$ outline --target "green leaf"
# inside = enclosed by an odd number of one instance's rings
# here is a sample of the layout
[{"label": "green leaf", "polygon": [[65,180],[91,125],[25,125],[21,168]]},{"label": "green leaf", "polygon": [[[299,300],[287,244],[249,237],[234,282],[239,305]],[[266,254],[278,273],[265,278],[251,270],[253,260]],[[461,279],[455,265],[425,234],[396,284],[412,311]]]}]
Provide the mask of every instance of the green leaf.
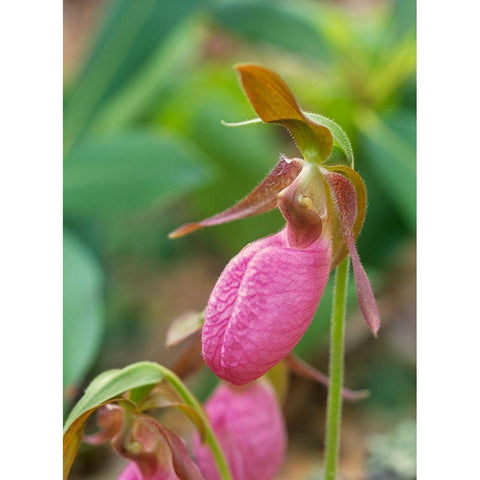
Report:
[{"label": "green leaf", "polygon": [[97,260],[84,244],[72,233],[65,231],[64,236],[63,266],[64,270],[63,311],[64,320],[63,347],[63,378],[64,386],[71,386],[76,384],[81,380],[91,364],[99,348],[103,331],[103,300],[101,290],[103,286],[103,275]]},{"label": "green leaf", "polygon": [[115,369],[104,372],[95,378],[90,384],[82,397],[72,410],[65,424],[64,432],[81,416],[87,412],[98,407],[107,401],[116,397],[129,390],[144,386],[158,383],[163,379],[164,375],[162,368],[158,364],[151,362],[140,362],[121,369]]},{"label": "green leaf", "polygon": [[64,167],[64,209],[67,214],[76,215],[95,215],[149,207],[206,183],[212,174],[201,153],[193,145],[189,145],[185,139],[178,139],[172,136],[160,135],[137,131],[131,131],[110,135],[84,142],[75,149],[66,161]]},{"label": "green leaf", "polygon": [[332,120],[320,114],[311,113],[305,112],[305,115],[319,124],[329,128],[333,136],[335,146],[339,147],[345,156],[345,160],[343,162],[339,162],[340,158],[336,158],[335,161],[331,161],[332,154],[330,158],[326,160],[326,163],[334,165],[337,164],[342,163],[353,168],[354,166],[354,156],[351,143],[348,137],[342,128]]},{"label": "green leaf", "polygon": [[88,126],[92,131],[105,133],[116,130],[139,118],[143,118],[149,114],[151,109],[164,102],[164,97],[178,85],[178,78],[183,77],[190,73],[192,63],[200,56],[206,33],[195,17],[191,20],[184,23],[160,46],[152,57],[140,72],[120,89],[111,99],[106,100],[96,115],[94,121]]},{"label": "green leaf", "polygon": [[181,22],[185,19],[202,3],[197,0],[185,0],[173,2],[169,0],[118,0],[111,2],[111,7],[107,13],[104,23],[94,44],[95,46],[76,85],[72,90],[72,96],[67,99],[65,111],[65,149],[69,149],[102,104],[135,78],[149,62],[155,52]]},{"label": "green leaf", "polygon": [[283,4],[279,2],[243,1],[236,1],[226,2],[213,10],[214,18],[224,27],[230,31],[238,34],[253,42],[269,43],[295,53],[319,60],[326,58],[328,50],[328,44],[318,31],[313,23],[307,18],[301,15],[301,10],[297,8],[289,8],[288,4]]},{"label": "green leaf", "polygon": [[[170,370],[156,363],[144,361],[119,369],[110,370],[99,375],[90,383],[83,396],[72,410],[65,424],[63,439],[64,467],[64,480],[67,478],[80,444],[87,420],[100,407],[108,403],[122,403],[127,410],[132,410],[137,413],[142,411],[142,408],[152,408],[175,407],[179,409],[191,419],[199,430],[200,434],[212,451],[217,465],[220,470],[229,471],[211,425],[201,405],[180,379]],[[142,407],[134,403],[133,397],[140,401],[146,400]],[[125,392],[130,392],[130,399],[122,396]],[[164,380],[169,385],[157,385]],[[158,386],[152,391],[149,386]],[[169,394],[174,391],[174,398]],[[145,398],[151,392],[151,396]]]},{"label": "green leaf", "polygon": [[364,111],[357,122],[361,132],[361,145],[364,151],[365,160],[369,162],[371,170],[383,188],[383,192],[397,208],[398,211],[411,230],[415,232],[416,222],[416,125],[415,114],[407,111],[396,111],[382,118],[377,116],[372,111]]}]

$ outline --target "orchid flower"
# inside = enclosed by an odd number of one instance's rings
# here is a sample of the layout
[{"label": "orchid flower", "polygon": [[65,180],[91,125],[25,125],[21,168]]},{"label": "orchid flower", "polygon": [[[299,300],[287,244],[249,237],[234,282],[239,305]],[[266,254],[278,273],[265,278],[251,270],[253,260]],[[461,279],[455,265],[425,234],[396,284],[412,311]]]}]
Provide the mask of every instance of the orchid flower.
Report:
[{"label": "orchid flower", "polygon": [[180,478],[187,480],[202,480],[203,478],[198,467],[189,455],[183,440],[153,418],[147,414],[133,412],[114,404],[107,404],[98,411],[97,418],[97,423],[100,428],[98,433],[86,436],[84,440],[88,443],[96,445],[110,442],[116,452],[129,460],[127,467],[119,476],[117,480],[176,480]]},{"label": "orchid flower", "polygon": [[353,155],[349,140],[339,126],[324,116],[302,112],[287,84],[275,73],[259,65],[241,65],[237,67],[243,88],[259,119],[228,125],[239,126],[260,122],[281,124],[290,131],[304,157],[289,159],[284,156],[267,176],[251,193],[231,208],[199,222],[186,224],[170,234],[171,238],[179,237],[202,227],[215,225],[259,214],[278,207],[287,224],[279,233],[250,243],[229,262],[220,276],[209,298],[202,333],[202,355],[207,364],[219,377],[237,385],[245,384],[260,377],[289,354],[308,328],[320,301],[330,273],[347,255],[351,256],[360,310],[375,337],[380,325],[379,313],[369,280],[360,261],[355,243],[364,221],[366,208],[366,193],[363,181],[353,168]]},{"label": "orchid flower", "polygon": [[[223,383],[219,385],[205,405],[205,409],[215,433],[226,456],[234,480],[247,480],[256,479],[271,480],[279,470],[283,462],[286,448],[286,436],[284,423],[280,407],[273,389],[267,381],[261,380],[242,387],[236,387]],[[196,460],[205,480],[221,480],[208,446],[202,444],[199,435],[195,434],[193,441],[193,449]]]}]

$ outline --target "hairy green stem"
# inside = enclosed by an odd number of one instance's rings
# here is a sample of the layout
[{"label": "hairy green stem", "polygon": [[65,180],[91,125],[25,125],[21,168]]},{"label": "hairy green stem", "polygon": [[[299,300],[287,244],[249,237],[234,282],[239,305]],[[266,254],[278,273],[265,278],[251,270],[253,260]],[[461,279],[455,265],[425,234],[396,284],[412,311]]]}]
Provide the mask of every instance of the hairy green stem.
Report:
[{"label": "hairy green stem", "polygon": [[326,430],[325,465],[325,480],[336,480],[339,452],[342,405],[342,391],[344,364],[344,341],[345,327],[346,305],[350,259],[348,255],[337,268],[335,276],[334,293],[331,318],[331,337],[329,367],[330,383],[328,393],[327,409]]},{"label": "hairy green stem", "polygon": [[205,427],[205,441],[209,446],[216,463],[220,476],[222,480],[233,480],[231,473],[224,454],[214,433],[202,406],[191,392],[187,388],[177,375],[167,369],[164,370],[165,378],[174,388],[185,403],[193,408],[197,411],[203,422]]}]

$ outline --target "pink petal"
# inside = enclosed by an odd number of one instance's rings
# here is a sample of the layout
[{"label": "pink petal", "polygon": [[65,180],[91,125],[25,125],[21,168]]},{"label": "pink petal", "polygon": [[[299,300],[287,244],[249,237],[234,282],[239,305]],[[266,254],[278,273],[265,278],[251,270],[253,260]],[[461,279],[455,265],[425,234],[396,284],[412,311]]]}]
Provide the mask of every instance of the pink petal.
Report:
[{"label": "pink petal", "polygon": [[[131,460],[125,469],[121,473],[118,478],[118,480],[178,480],[178,477],[175,473],[173,466],[166,466],[164,461],[162,466],[157,466],[154,471],[150,466],[151,454],[143,452],[135,456],[136,460]],[[137,461],[143,466],[144,471],[143,473]],[[169,454],[166,451],[165,457]]]},{"label": "pink petal", "polygon": [[347,178],[340,174],[334,173],[329,173],[326,177],[330,185],[333,195],[336,209],[342,228],[342,232],[350,254],[355,278],[358,300],[361,312],[375,337],[380,327],[380,317],[377,305],[369,279],[361,263],[355,243],[353,231],[357,209],[357,205],[355,189]]},{"label": "pink petal", "polygon": [[118,480],[143,480],[143,477],[141,472],[139,468],[135,462],[131,461],[132,462],[129,462],[127,466],[121,473],[118,478]]},{"label": "pink petal", "polygon": [[331,253],[329,241],[322,237],[305,249],[293,248],[288,244],[287,233],[286,228],[278,234],[255,241],[246,247],[229,262],[217,282],[209,299],[202,334],[202,354],[207,365],[220,377],[234,384],[241,385],[257,379],[290,353],[310,324],[327,282],[330,268]]},{"label": "pink petal", "polygon": [[[260,381],[244,387],[233,387],[223,384],[219,386],[205,405],[206,413],[212,424],[213,429],[227,458],[234,480],[250,480],[254,479],[271,480],[279,470],[283,462],[286,446],[286,434],[282,414],[275,394],[271,386],[264,381]],[[206,480],[221,480],[209,448],[202,444],[198,434],[194,438],[194,453],[198,464]]]},{"label": "pink petal", "polygon": [[125,469],[119,474],[118,480],[178,480],[179,477],[173,473],[159,473],[155,474],[148,479],[143,476],[141,471],[137,464],[133,461],[130,461]]},{"label": "pink petal", "polygon": [[213,216],[199,222],[185,224],[178,228],[169,235],[170,238],[177,238],[190,233],[198,229],[203,227],[216,225],[263,213],[276,207],[277,194],[289,185],[296,177],[300,172],[302,168],[300,162],[294,159],[290,160],[282,157],[279,162],[261,183],[247,196],[230,208]]},{"label": "pink petal", "polygon": [[178,477],[175,475],[158,473],[148,479],[143,476],[141,471],[137,464],[133,461],[130,461],[126,468],[122,471],[117,480],[178,480]]}]

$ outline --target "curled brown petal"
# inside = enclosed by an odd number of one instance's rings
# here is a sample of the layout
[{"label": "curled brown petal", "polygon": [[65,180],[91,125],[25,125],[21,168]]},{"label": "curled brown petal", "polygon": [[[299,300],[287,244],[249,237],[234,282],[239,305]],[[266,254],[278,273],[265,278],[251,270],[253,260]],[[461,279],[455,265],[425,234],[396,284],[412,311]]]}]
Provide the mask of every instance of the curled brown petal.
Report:
[{"label": "curled brown petal", "polygon": [[197,465],[188,454],[185,444],[181,439],[166,428],[162,427],[164,431],[164,436],[170,447],[172,453],[172,457],[175,470],[176,473],[180,479],[191,480],[203,480],[203,477]]},{"label": "curled brown petal", "polygon": [[291,160],[282,157],[279,162],[267,176],[250,194],[228,209],[213,216],[198,222],[190,223],[181,226],[169,234],[169,238],[177,238],[183,236],[203,227],[211,226],[221,224],[266,212],[276,207],[277,194],[293,182],[300,172],[302,168],[301,162],[295,159]]},{"label": "curled brown petal", "polygon": [[[163,458],[167,463],[158,467],[168,469],[171,462],[176,475],[183,480],[203,480],[203,477],[198,467],[189,455],[184,442],[172,432],[164,426],[160,424],[154,419],[146,415],[139,415],[137,422],[136,437],[145,444],[155,441],[156,445],[153,447],[157,455],[157,459],[161,462]],[[168,455],[166,455],[165,449],[168,449]]]},{"label": "curled brown petal", "polygon": [[[361,177],[356,171],[349,167],[341,165],[325,166],[325,170],[344,175],[351,183],[355,189],[356,197],[356,204],[357,208],[355,218],[355,224],[353,229],[354,239],[357,239],[362,228],[366,214],[367,199],[365,185]],[[347,246],[342,233],[342,228],[337,215],[334,215],[332,229],[335,233],[333,239],[332,269],[335,267],[344,259],[348,252]],[[332,202],[332,208],[335,209]]]},{"label": "curled brown petal", "polygon": [[349,180],[341,174],[329,172],[326,176],[330,186],[337,215],[340,221],[342,233],[351,257],[355,280],[358,300],[361,312],[376,338],[380,325],[380,317],[377,305],[370,282],[360,260],[354,238],[354,227],[357,214],[357,199],[355,189]]}]

